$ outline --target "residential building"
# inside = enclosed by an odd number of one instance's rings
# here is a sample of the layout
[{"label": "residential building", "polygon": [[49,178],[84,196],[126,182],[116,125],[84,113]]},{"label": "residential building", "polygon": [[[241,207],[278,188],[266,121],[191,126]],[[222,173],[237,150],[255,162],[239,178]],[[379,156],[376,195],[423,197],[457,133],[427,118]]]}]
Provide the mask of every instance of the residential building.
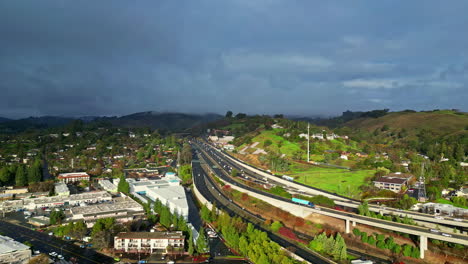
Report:
[{"label": "residential building", "polygon": [[66,184],[62,182],[58,182],[60,183],[55,183],[55,193],[59,196],[69,196],[70,194],[70,192]]},{"label": "residential building", "polygon": [[129,197],[120,197],[112,200],[108,202],[91,205],[70,208],[71,217],[67,220],[73,221],[84,220],[88,227],[92,227],[97,220],[101,218],[106,218],[110,217],[115,219],[120,222],[127,222],[139,217],[144,216],[145,212],[142,205],[141,205]]},{"label": "residential building", "polygon": [[58,179],[62,182],[66,183],[79,182],[83,180],[89,181],[90,180],[90,176],[85,172],[75,172],[71,173],[63,173],[59,174]]},{"label": "residential building", "polygon": [[401,191],[403,186],[408,186],[408,183],[411,178],[413,178],[413,175],[409,174],[393,173],[390,174],[385,176],[383,176],[374,181],[374,186],[381,189],[385,189],[390,190],[397,193]]},{"label": "residential building", "polygon": [[119,252],[136,253],[165,253],[182,252],[184,251],[185,237],[180,230],[176,232],[122,232],[118,234],[114,238],[114,247],[115,251]]},{"label": "residential building", "polygon": [[30,247],[23,244],[17,241],[16,241],[9,237],[0,235],[0,263],[21,264],[29,263],[28,262],[31,257],[31,252]]},{"label": "residential building", "polygon": [[112,183],[108,180],[104,179],[99,181],[99,185],[105,190],[112,193],[117,193],[118,191],[118,189],[116,185]]}]

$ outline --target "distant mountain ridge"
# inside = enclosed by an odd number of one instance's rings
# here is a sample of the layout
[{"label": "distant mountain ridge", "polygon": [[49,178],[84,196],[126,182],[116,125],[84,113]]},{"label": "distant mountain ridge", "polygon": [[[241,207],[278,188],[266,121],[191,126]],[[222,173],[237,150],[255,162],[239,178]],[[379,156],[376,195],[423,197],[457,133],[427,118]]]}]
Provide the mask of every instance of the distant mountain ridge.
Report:
[{"label": "distant mountain ridge", "polygon": [[6,122],[12,120],[7,118],[2,117],[0,117],[0,123]]},{"label": "distant mountain ridge", "polygon": [[197,114],[175,113],[147,111],[149,112],[143,112],[135,113],[118,117],[116,116],[110,117],[88,116],[72,118],[72,117],[47,116],[35,117],[31,117],[15,120],[4,118],[0,118],[0,132],[10,132],[10,133],[22,131],[31,128],[45,128],[56,127],[66,125],[75,120],[81,120],[86,123],[101,122],[109,123],[114,126],[123,127],[148,127],[154,129],[162,129],[174,131],[181,131],[206,122],[210,122],[222,118],[221,115],[211,113],[207,114]]}]

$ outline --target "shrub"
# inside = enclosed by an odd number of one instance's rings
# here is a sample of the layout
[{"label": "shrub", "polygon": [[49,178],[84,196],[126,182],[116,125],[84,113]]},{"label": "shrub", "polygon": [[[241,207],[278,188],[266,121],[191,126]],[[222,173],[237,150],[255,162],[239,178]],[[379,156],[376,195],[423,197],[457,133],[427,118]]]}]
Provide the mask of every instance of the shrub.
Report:
[{"label": "shrub", "polygon": [[360,236],[361,234],[360,230],[356,228],[353,229],[353,234],[356,236]]},{"label": "shrub", "polygon": [[278,232],[281,227],[283,227],[283,225],[278,221],[276,221],[272,223],[271,226],[271,230],[274,232]]}]

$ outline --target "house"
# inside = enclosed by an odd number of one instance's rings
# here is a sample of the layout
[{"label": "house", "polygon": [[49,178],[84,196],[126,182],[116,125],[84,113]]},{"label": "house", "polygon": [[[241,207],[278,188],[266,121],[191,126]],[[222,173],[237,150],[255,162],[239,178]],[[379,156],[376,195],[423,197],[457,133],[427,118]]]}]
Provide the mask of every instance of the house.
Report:
[{"label": "house", "polygon": [[385,176],[383,176],[374,181],[374,186],[380,189],[383,189],[390,190],[397,193],[401,191],[403,186],[408,186],[408,184],[409,180],[413,178],[413,175],[409,174],[403,174],[396,172],[398,173],[392,173]]},{"label": "house", "polygon": [[184,245],[185,237],[180,230],[175,232],[122,232],[117,234],[114,238],[114,248],[116,252],[137,253],[167,253],[179,251],[184,251]]},{"label": "house", "polygon": [[89,181],[90,180],[90,176],[85,172],[75,172],[73,173],[63,173],[59,174],[58,179],[62,182],[66,183],[75,182],[79,182],[83,180]]},{"label": "house", "polygon": [[273,124],[271,127],[274,129],[282,129],[283,127],[277,124]]},{"label": "house", "polygon": [[235,149],[234,145],[230,144],[227,144],[222,147],[227,150],[232,151]]}]

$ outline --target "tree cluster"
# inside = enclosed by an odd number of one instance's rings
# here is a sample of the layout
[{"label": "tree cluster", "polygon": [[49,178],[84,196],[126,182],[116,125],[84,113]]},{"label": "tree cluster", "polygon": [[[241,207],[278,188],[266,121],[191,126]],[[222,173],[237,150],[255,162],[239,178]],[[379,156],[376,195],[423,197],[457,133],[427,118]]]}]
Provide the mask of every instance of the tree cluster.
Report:
[{"label": "tree cluster", "polygon": [[331,235],[331,236],[327,237],[326,233],[324,232],[315,237],[309,244],[309,246],[312,250],[332,256],[336,260],[347,260],[347,247],[345,242],[343,238],[338,232],[335,237]]}]

